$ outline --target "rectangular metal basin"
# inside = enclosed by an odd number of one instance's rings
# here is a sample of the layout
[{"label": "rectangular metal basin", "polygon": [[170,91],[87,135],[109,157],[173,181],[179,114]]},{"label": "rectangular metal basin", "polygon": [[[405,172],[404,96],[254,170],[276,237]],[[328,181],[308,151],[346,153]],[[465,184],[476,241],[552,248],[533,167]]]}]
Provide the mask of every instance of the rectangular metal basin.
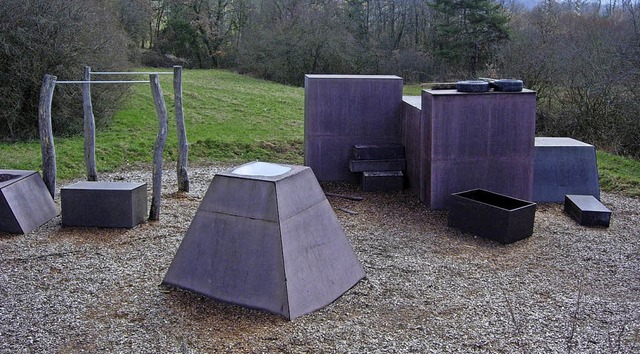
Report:
[{"label": "rectangular metal basin", "polygon": [[536,207],[536,203],[519,199],[482,189],[475,189],[452,194],[450,200],[448,219],[448,226],[456,228],[462,231],[472,233],[502,243],[510,243],[532,236]]}]

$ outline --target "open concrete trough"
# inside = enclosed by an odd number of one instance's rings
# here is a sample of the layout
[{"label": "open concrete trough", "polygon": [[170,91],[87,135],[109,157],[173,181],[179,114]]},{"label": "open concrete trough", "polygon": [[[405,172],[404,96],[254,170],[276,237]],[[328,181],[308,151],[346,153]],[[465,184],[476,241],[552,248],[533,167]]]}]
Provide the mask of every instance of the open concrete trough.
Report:
[{"label": "open concrete trough", "polygon": [[450,200],[448,219],[448,226],[452,227],[503,243],[510,243],[532,236],[535,217],[536,205],[535,203],[511,197],[482,189],[476,189],[452,194]]}]

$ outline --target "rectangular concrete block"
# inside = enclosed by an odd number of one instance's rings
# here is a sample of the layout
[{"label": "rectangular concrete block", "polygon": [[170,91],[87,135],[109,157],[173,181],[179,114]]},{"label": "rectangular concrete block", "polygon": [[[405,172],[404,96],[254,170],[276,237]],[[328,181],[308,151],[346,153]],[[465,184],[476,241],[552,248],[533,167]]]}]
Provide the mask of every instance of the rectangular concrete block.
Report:
[{"label": "rectangular concrete block", "polygon": [[611,211],[592,195],[565,195],[564,211],[571,217],[581,225],[588,226],[598,226],[609,227],[610,221]]},{"label": "rectangular concrete block", "polygon": [[399,191],[403,190],[404,180],[404,175],[402,171],[366,171],[362,173],[360,185],[363,191],[371,192],[382,191],[388,192],[393,191]]},{"label": "rectangular concrete block", "polygon": [[[447,201],[452,193],[477,188],[492,190],[497,190],[501,193],[528,200],[532,198],[536,96],[534,91],[524,89],[522,92],[461,93],[454,90],[424,90],[422,94],[420,136],[412,132],[419,127],[411,115],[405,115],[405,137],[407,147],[417,145],[414,140],[420,140],[420,159],[408,158],[407,170],[410,176],[421,175],[423,179],[418,186],[412,188],[426,205],[434,209],[446,209]],[[419,166],[412,165],[417,160],[421,162]]]},{"label": "rectangular concrete block", "polygon": [[562,137],[536,137],[535,142],[535,152],[533,186],[533,200],[540,202],[551,202],[562,203],[565,199],[565,195],[569,194],[576,195],[591,195],[599,200],[600,196],[599,177],[597,167],[596,151],[594,146],[574,139]]},{"label": "rectangular concrete block", "polygon": [[319,181],[337,181],[356,182],[356,176],[349,171],[349,161],[352,157],[352,146],[358,144],[401,144],[402,124],[402,78],[396,76],[374,75],[305,75],[305,138],[304,151],[305,165],[310,166]]},{"label": "rectangular concrete block", "polygon": [[145,183],[123,182],[80,182],[61,188],[62,224],[66,226],[132,228],[146,219],[147,215],[147,189]]}]

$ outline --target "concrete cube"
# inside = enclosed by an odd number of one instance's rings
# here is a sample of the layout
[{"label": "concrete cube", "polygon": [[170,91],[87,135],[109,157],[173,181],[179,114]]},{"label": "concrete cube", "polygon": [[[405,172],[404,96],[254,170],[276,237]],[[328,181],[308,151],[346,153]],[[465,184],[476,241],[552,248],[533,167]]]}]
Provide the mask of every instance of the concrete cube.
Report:
[{"label": "concrete cube", "polygon": [[61,188],[62,224],[68,226],[102,227],[109,228],[132,228],[146,219],[147,215],[147,189],[145,183],[123,182],[97,182],[83,181]]}]

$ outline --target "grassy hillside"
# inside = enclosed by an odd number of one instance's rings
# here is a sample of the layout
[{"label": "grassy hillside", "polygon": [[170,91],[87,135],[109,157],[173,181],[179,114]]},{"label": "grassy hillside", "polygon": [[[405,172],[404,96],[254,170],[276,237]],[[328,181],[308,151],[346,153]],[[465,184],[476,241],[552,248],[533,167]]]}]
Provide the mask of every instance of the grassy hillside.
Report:
[{"label": "grassy hillside", "polygon": [[[224,71],[208,70],[186,70],[183,74],[183,97],[187,136],[190,146],[189,156],[192,163],[205,163],[212,160],[223,161],[277,160],[293,163],[302,163],[303,126],[304,116],[304,93],[302,88],[286,86],[250,78]],[[96,159],[99,172],[112,170],[132,165],[151,162],[153,145],[157,134],[157,117],[148,85],[134,85],[129,101],[115,116],[109,129],[98,133],[96,137]],[[0,167],[7,169],[40,169],[41,160],[39,141],[24,143],[0,144]],[[58,177],[63,179],[84,175],[83,150],[83,141],[81,137],[55,140],[58,170]],[[165,160],[174,161],[177,156],[177,143],[174,118],[172,76],[162,75],[161,82],[169,116],[169,132],[165,149]]]},{"label": "grassy hillside", "polygon": [[[190,148],[189,155],[192,165],[212,161],[242,162],[254,160],[276,161],[301,164],[303,159],[304,92],[302,88],[285,86],[224,71],[210,70],[186,70],[183,74],[184,111]],[[114,118],[109,129],[99,132],[96,138],[98,171],[108,171],[151,162],[153,145],[157,131],[157,117],[148,85],[135,85],[132,89],[129,101]],[[623,192],[628,195],[640,196],[640,162],[598,151],[598,162],[603,190]],[[39,141],[21,143],[0,143],[0,168],[41,170],[41,160]],[[82,137],[59,139],[55,140],[59,179],[66,179],[83,176],[84,172]],[[165,161],[175,161],[177,154],[177,142],[173,117],[173,93],[171,76],[161,76],[161,82],[170,117],[169,134],[165,151]],[[420,95],[419,84],[405,87],[405,95]]]}]

